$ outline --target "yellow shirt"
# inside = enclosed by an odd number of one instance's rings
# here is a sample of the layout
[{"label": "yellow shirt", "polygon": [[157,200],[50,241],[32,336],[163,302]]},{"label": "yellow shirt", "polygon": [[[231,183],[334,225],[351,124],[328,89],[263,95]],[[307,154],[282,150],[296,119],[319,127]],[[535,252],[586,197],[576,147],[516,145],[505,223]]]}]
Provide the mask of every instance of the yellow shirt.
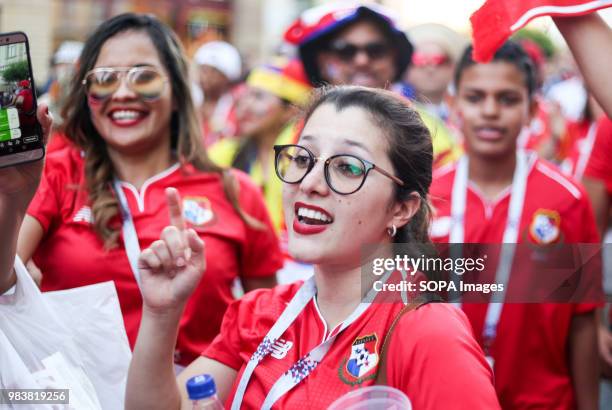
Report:
[{"label": "yellow shirt", "polygon": [[[260,160],[256,159],[250,169],[249,175],[256,184],[262,188],[264,199],[271,217],[272,222],[277,232],[281,231],[284,221],[282,202],[282,183],[275,173],[274,162],[274,157],[271,153],[267,164],[262,164]],[[227,167],[231,166],[240,148],[245,141],[239,138],[226,138],[212,145],[208,150],[208,154],[213,161],[220,166]],[[296,130],[296,123],[291,123],[282,130],[275,142],[275,145],[290,144],[295,142]],[[262,172],[266,166],[266,173]]]},{"label": "yellow shirt", "polygon": [[415,106],[424,123],[430,131],[432,138],[434,162],[434,167],[441,166],[454,161],[460,157],[463,152],[456,142],[451,132],[441,120],[428,112],[423,107]]}]

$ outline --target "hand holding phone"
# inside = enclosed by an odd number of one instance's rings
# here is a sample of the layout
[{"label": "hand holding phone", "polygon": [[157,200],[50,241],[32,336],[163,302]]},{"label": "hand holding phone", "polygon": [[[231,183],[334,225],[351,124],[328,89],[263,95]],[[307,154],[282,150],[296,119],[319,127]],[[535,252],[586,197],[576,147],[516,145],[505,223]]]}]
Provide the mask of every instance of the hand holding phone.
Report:
[{"label": "hand holding phone", "polygon": [[28,40],[25,34],[21,32],[0,34],[0,157],[0,168],[6,167],[42,159],[44,155],[43,133],[39,122],[36,117],[36,109],[37,105]]},{"label": "hand holding phone", "polygon": [[[29,203],[38,186],[42,172],[44,161],[39,160],[18,164],[8,167],[0,168],[0,202],[4,198],[11,201],[18,200],[23,195],[25,201]],[[41,144],[43,147],[48,139],[52,124],[52,118],[45,103],[37,107],[36,118],[41,127]]]}]

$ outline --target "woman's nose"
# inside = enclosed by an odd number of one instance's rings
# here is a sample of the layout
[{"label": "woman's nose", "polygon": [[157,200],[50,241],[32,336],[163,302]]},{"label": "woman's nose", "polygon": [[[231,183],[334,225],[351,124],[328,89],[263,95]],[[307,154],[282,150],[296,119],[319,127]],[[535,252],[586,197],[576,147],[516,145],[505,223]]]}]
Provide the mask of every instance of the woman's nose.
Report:
[{"label": "woman's nose", "polygon": [[325,178],[324,165],[324,161],[317,160],[314,165],[312,169],[307,173],[300,183],[300,190],[307,194],[314,194],[325,195],[329,194],[329,187],[327,183]]}]

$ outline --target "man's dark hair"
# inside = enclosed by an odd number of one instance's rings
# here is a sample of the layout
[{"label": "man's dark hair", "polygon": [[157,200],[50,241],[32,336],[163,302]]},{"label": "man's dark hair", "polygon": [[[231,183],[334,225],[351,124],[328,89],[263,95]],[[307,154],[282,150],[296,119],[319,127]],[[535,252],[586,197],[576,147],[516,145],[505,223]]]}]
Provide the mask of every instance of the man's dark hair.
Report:
[{"label": "man's dark hair", "polygon": [[[514,41],[510,40],[502,45],[497,51],[493,57],[492,62],[506,62],[516,66],[523,75],[525,80],[525,85],[527,89],[529,98],[531,99],[536,90],[536,73],[533,62],[521,45]],[[478,63],[472,59],[473,46],[469,45],[465,50],[457,65],[454,76],[455,87],[458,88],[463,72],[469,67]]]}]

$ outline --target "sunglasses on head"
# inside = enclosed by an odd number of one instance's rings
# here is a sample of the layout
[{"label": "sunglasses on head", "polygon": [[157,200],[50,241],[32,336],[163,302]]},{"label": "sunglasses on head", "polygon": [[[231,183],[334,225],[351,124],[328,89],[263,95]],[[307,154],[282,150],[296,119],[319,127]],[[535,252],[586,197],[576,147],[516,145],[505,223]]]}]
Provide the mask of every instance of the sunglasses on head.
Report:
[{"label": "sunglasses on head", "polygon": [[389,44],[385,42],[373,42],[360,46],[348,43],[344,41],[337,41],[330,44],[329,50],[336,55],[342,60],[348,62],[352,61],[359,52],[364,52],[370,60],[380,59],[389,55],[391,48]]},{"label": "sunglasses on head", "polygon": [[119,89],[122,79],[125,79],[127,87],[141,98],[150,101],[158,99],[161,95],[167,82],[166,76],[153,67],[145,66],[138,66],[134,67],[102,67],[94,69],[88,72],[82,82],[86,89],[87,96],[97,100],[103,100],[108,98]]},{"label": "sunglasses on head", "polygon": [[450,61],[448,56],[443,54],[429,54],[414,52],[412,58],[412,64],[417,67],[430,66],[435,66],[433,67],[441,66],[446,64]]}]

